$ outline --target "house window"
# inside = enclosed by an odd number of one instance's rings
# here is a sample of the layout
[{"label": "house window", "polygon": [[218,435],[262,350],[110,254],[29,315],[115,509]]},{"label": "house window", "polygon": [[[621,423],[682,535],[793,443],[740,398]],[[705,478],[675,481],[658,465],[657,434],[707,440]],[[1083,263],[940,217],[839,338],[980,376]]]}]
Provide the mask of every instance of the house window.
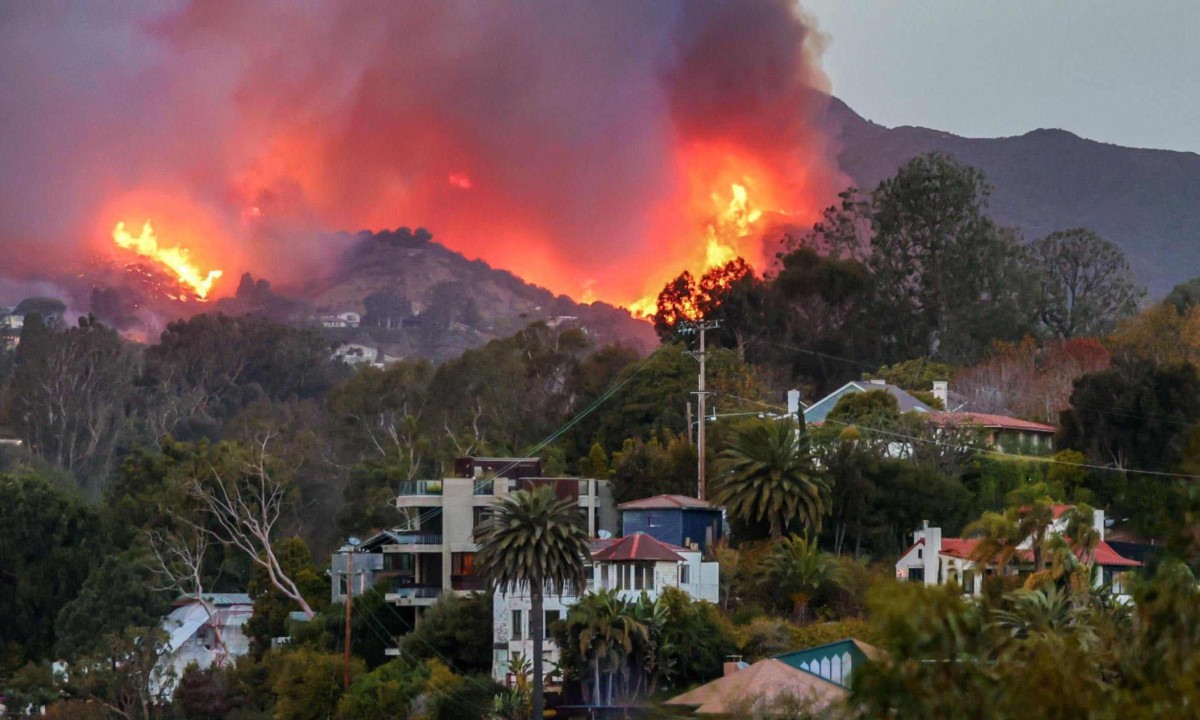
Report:
[{"label": "house window", "polygon": [[641,590],[645,589],[644,582],[644,567],[639,565],[632,568],[634,575],[634,590]]},{"label": "house window", "polygon": [[917,559],[922,559],[923,557],[923,549],[919,548],[917,550]]},{"label": "house window", "polygon": [[477,541],[479,537],[482,525],[486,522],[490,508],[486,506],[478,506],[473,508],[473,524],[472,535]]},{"label": "house window", "polygon": [[659,528],[663,526],[663,521],[661,516],[656,513],[648,513],[647,522],[649,528]]},{"label": "house window", "polygon": [[522,640],[524,639],[522,610],[512,610],[512,621],[511,640]]},{"label": "house window", "polygon": [[679,572],[679,583],[682,585],[690,584],[690,566],[687,562],[680,565]]},{"label": "house window", "polygon": [[916,582],[923,583],[925,579],[924,574],[924,568],[908,568],[908,582]]},{"label": "house window", "polygon": [[543,637],[549,640],[552,636],[551,628],[552,624],[560,620],[561,616],[561,611],[557,610],[547,610],[544,614],[544,618]]},{"label": "house window", "polygon": [[452,554],[452,565],[451,574],[457,576],[474,575],[474,561],[475,553],[467,552],[456,552]]},{"label": "house window", "polygon": [[972,570],[964,570],[962,578],[963,593],[967,595],[971,595],[974,593],[975,579],[975,572]]}]

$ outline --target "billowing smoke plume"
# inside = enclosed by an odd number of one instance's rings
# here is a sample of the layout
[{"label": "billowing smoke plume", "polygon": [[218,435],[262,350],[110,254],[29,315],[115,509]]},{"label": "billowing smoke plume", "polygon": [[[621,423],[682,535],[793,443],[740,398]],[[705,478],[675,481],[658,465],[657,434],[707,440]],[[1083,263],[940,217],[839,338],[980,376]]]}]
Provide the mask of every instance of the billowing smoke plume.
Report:
[{"label": "billowing smoke plume", "polygon": [[144,3],[7,3],[0,7],[0,235],[0,274],[49,275],[95,255],[120,256],[108,236],[118,219],[135,228],[152,217],[161,242],[187,245],[201,268],[226,271],[214,295],[230,294],[242,270],[295,286],[319,276],[334,259],[326,232],[406,226],[427,226],[438,241],[562,293],[623,303],[652,291],[683,268],[704,265],[703,224],[734,182],[749,184],[752,203],[806,221],[839,185],[820,126],[827,84],[816,63],[821,43],[797,8],[786,2],[505,2],[354,0],[180,2],[166,7],[155,0]]}]

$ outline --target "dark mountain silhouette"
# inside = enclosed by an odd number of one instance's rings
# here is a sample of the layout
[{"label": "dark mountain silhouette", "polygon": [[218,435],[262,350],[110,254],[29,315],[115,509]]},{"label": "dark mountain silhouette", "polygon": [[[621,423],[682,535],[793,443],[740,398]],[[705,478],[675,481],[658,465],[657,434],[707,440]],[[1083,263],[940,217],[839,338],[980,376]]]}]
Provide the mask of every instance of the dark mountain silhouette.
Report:
[{"label": "dark mountain silhouette", "polygon": [[1164,296],[1175,284],[1200,275],[1200,155],[1195,153],[1131,148],[1087,140],[1064,130],[1038,129],[1016,137],[975,139],[919,127],[888,128],[867,120],[834,97],[827,114],[840,147],[839,164],[859,188],[871,188],[917,154],[939,150],[984,171],[994,187],[989,213],[999,222],[1019,228],[1027,240],[1038,239],[1056,230],[1087,226],[1120,246],[1126,253],[1133,269],[1155,299]]}]

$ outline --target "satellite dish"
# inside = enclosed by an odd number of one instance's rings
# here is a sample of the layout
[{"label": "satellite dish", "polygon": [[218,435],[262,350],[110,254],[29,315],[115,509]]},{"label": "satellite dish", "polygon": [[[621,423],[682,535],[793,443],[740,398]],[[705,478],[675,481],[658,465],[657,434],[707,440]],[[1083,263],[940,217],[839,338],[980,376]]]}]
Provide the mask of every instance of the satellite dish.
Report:
[{"label": "satellite dish", "polygon": [[602,529],[598,531],[597,537],[600,539],[609,539],[612,537],[612,533],[607,530]]}]

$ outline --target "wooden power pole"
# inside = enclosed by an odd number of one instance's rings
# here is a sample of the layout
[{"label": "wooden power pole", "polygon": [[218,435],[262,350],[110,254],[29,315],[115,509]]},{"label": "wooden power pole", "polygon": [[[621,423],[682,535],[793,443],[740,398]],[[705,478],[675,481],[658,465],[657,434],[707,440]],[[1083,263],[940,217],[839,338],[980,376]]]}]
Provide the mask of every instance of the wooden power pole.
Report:
[{"label": "wooden power pole", "polygon": [[698,498],[706,501],[706,446],[705,442],[706,408],[706,330],[719,328],[719,321],[706,321],[702,320],[696,325],[699,332],[699,350],[695,355],[699,361],[698,396],[698,418],[697,440],[698,462]]},{"label": "wooden power pole", "polygon": [[347,552],[345,556],[346,560],[346,569],[344,575],[346,579],[344,612],[345,616],[344,641],[344,690],[348,692],[351,684],[352,636],[351,618],[352,614],[353,579],[354,575],[351,552]]}]

